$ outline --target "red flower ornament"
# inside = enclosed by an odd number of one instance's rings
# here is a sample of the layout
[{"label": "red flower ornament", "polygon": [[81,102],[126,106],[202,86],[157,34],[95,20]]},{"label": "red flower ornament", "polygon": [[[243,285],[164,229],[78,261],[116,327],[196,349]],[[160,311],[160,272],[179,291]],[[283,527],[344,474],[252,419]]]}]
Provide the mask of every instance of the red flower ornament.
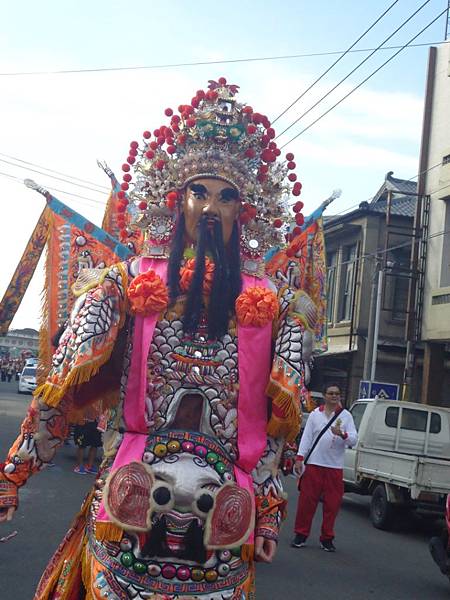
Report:
[{"label": "red flower ornament", "polygon": [[272,291],[259,285],[254,287],[250,287],[240,294],[236,301],[236,312],[238,321],[240,325],[262,327],[266,325],[270,322],[278,315],[279,305],[276,294]]},{"label": "red flower ornament", "polygon": [[[187,292],[191,285],[195,269],[195,259],[187,259],[184,265],[180,270],[180,287],[183,292]],[[214,263],[207,257],[205,257],[205,272],[203,286],[203,293],[208,296],[211,293],[214,270]]]},{"label": "red flower ornament", "polygon": [[168,291],[166,286],[160,277],[152,270],[137,276],[131,283],[127,292],[131,313],[135,315],[148,316],[154,313],[160,313],[168,306]]}]

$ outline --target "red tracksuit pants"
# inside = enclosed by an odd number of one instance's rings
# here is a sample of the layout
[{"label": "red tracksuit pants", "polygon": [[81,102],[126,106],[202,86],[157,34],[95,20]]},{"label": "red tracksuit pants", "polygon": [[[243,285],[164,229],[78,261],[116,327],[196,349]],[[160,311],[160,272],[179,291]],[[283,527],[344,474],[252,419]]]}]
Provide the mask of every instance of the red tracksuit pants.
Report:
[{"label": "red tracksuit pants", "polygon": [[343,470],[341,469],[318,466],[308,464],[299,484],[300,495],[298,500],[295,524],[295,533],[309,537],[312,521],[320,499],[323,501],[323,516],[320,540],[331,540],[335,537],[334,530],[334,524],[341,504],[344,491],[343,478]]}]

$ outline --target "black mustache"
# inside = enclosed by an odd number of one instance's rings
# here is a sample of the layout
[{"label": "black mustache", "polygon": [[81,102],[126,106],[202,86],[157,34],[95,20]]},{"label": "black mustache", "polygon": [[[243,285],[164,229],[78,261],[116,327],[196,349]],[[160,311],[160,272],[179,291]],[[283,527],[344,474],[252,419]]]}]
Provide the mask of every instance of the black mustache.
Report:
[{"label": "black mustache", "polygon": [[[206,562],[207,553],[203,543],[203,538],[204,530],[198,523],[196,519],[192,519],[184,538],[184,549],[176,553],[176,558],[192,561],[202,564]],[[143,556],[148,557],[170,557],[175,555],[170,549],[167,542],[167,528],[166,517],[163,515],[153,526],[142,549]]]}]

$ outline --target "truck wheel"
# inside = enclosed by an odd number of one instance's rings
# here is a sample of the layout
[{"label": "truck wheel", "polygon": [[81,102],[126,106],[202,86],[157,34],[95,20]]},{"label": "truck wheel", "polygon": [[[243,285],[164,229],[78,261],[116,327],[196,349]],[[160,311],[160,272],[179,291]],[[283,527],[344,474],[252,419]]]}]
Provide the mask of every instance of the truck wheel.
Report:
[{"label": "truck wheel", "polygon": [[385,487],[383,484],[379,484],[375,488],[372,494],[370,509],[370,518],[373,526],[379,529],[386,530],[390,529],[394,520],[396,512],[395,507],[389,503]]}]

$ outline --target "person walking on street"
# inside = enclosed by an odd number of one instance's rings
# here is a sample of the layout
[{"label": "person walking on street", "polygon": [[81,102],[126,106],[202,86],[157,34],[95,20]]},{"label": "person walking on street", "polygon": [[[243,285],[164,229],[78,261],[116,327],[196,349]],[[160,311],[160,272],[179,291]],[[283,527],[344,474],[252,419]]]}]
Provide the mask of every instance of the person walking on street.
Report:
[{"label": "person walking on street", "polygon": [[357,433],[351,413],[341,406],[341,391],[337,385],[331,384],[324,389],[324,404],[310,413],[301,439],[293,472],[299,477],[299,496],[295,524],[295,536],[292,542],[292,547],[299,548],[304,546],[309,535],[313,518],[320,500],[323,502],[323,516],[320,540],[322,549],[328,552],[336,551],[333,541],[335,536],[334,525],[341,503],[344,491],[343,478],[344,455],[346,447],[354,446],[357,441]]},{"label": "person walking on street", "polygon": [[[102,446],[101,432],[97,428],[97,421],[93,420],[86,420],[83,424],[74,426],[74,440],[77,447],[76,456],[77,464],[74,469],[74,472],[78,474],[96,474],[97,470],[94,463],[95,463],[97,448]],[[85,448],[89,448],[88,451],[87,461],[85,465],[83,464],[84,460],[84,452]]]}]

